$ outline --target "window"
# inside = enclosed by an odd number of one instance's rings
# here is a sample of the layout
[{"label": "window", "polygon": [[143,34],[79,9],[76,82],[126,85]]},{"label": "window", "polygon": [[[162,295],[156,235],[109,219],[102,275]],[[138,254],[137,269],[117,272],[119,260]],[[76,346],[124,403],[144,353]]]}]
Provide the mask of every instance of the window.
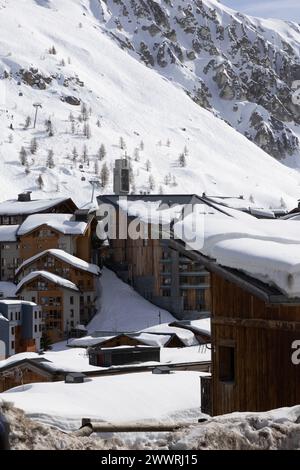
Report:
[{"label": "window", "polygon": [[219,380],[223,382],[229,382],[233,383],[235,380],[235,345],[220,345],[219,348]]},{"label": "window", "polygon": [[74,316],[74,311],[72,308],[70,311],[70,317],[73,318]]},{"label": "window", "polygon": [[70,324],[73,329],[74,326],[74,321],[71,321]]},{"label": "window", "polygon": [[205,307],[205,290],[197,290],[196,293],[196,310],[198,310],[199,311],[204,309]]},{"label": "window", "polygon": [[11,341],[11,349],[13,349],[14,351],[15,346],[15,342],[13,341]]},{"label": "window", "polygon": [[91,301],[91,297],[89,296],[87,296],[87,303],[90,303]]},{"label": "window", "polygon": [[171,294],[170,290],[163,289],[162,292],[162,296],[165,297],[170,297],[171,295]]},{"label": "window", "polygon": [[39,311],[39,316],[40,320],[42,317],[42,313],[43,312]]},{"label": "window", "polygon": [[36,297],[32,297],[32,302],[35,303],[36,303]]},{"label": "window", "polygon": [[70,304],[73,305],[74,303],[74,297],[72,296],[70,296]]},{"label": "window", "polygon": [[37,333],[38,329],[37,325],[35,325],[34,328],[34,332]]},{"label": "window", "polygon": [[37,286],[39,290],[43,290],[46,289],[47,284],[45,283],[47,282],[42,281],[38,281]]},{"label": "window", "polygon": [[47,260],[45,264],[46,267],[54,267],[55,261],[54,263],[54,258],[50,257],[47,257]]},{"label": "window", "polygon": [[40,323],[39,328],[39,332],[43,331],[42,330],[42,325]]},{"label": "window", "polygon": [[37,318],[37,312],[35,310],[34,315],[35,321]]},{"label": "window", "polygon": [[165,286],[167,286],[171,285],[171,278],[169,277],[164,277],[162,280],[162,284]]},{"label": "window", "polygon": [[48,305],[49,303],[49,298],[47,297],[41,297],[41,304],[44,305]]},{"label": "window", "polygon": [[11,329],[11,334],[14,335],[15,333],[15,329],[13,326]]}]

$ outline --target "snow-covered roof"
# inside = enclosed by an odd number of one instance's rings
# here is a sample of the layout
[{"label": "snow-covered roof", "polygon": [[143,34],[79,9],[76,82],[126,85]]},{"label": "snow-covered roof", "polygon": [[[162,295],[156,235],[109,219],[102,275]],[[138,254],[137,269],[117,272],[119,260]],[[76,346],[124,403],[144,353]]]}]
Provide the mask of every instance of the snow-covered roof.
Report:
[{"label": "snow-covered roof", "polygon": [[189,329],[194,332],[196,333],[203,334],[209,336],[211,335],[211,319],[209,318],[202,318],[204,319],[190,320],[184,320],[180,321],[180,320],[173,323],[172,326],[174,326]]},{"label": "snow-covered roof", "polygon": [[146,420],[161,420],[174,422],[174,416],[191,417],[191,409],[199,414],[199,376],[205,374],[189,371],[177,371],[172,374],[165,376],[145,372],[110,376],[94,377],[84,383],[73,386],[64,382],[35,383],[28,387],[15,388],[2,394],[1,398],[6,401],[13,402],[17,408],[24,409],[27,414],[34,416],[43,422],[54,423],[60,428],[67,430],[75,430],[80,427],[82,418],[84,416],[108,422],[134,422]]},{"label": "snow-covered roof", "polygon": [[[136,340],[140,341],[145,345],[150,346],[154,346],[163,347],[167,344],[171,337],[171,334],[167,335],[162,334],[142,333],[125,333],[125,336],[136,339]],[[98,345],[107,341],[114,338],[119,338],[117,337],[121,335],[111,336],[104,336],[100,337],[93,335],[83,337],[79,338],[76,338],[69,340],[68,346],[73,347],[90,347]]]},{"label": "snow-covered roof", "polygon": [[66,279],[46,271],[35,271],[30,273],[21,280],[17,286],[17,293],[21,290],[23,286],[34,279],[38,278],[36,277],[41,277],[55,284],[65,288],[77,291],[79,290],[75,284],[70,281]]},{"label": "snow-covered roof", "polygon": [[5,300],[0,300],[0,304],[9,305],[27,305],[35,307],[37,307],[37,304],[33,302],[16,299],[8,300],[10,299],[3,299]]},{"label": "snow-covered roof", "polygon": [[45,199],[26,201],[25,202],[16,200],[8,200],[0,203],[0,215],[23,215],[36,213],[45,211],[52,208],[69,199],[64,197],[64,198]]},{"label": "snow-covered roof", "polygon": [[[200,242],[198,247],[192,247],[209,258],[219,265],[241,271],[271,286],[275,286],[290,298],[300,297],[300,233],[297,221],[293,220],[274,219],[270,220],[260,219],[233,209],[226,209],[228,216],[213,210],[207,211],[200,207],[203,222],[199,225],[197,235]],[[187,241],[196,237],[193,228],[193,216],[189,215],[182,221],[175,223],[174,230],[179,239],[183,232]]]},{"label": "snow-covered roof", "polygon": [[50,249],[42,252],[24,261],[18,269],[17,268],[16,274],[18,274],[25,266],[29,265],[36,260],[46,255],[51,255],[61,260],[66,263],[71,265],[78,269],[89,272],[95,275],[99,275],[101,271],[97,265],[89,263],[62,250],[58,249]]},{"label": "snow-covered roof", "polygon": [[145,201],[141,199],[133,201],[122,199],[121,198],[118,202],[119,207],[129,215],[127,216],[136,217],[145,223],[160,224],[169,224],[173,221],[181,218],[182,213],[184,206],[183,204],[176,204],[169,206],[166,204],[164,205],[162,200],[152,201]]},{"label": "snow-covered roof", "polygon": [[2,298],[11,297],[15,297],[16,291],[16,286],[15,284],[11,282],[1,281],[0,284],[0,299]]},{"label": "snow-covered roof", "polygon": [[[63,234],[72,235],[82,235],[86,230],[88,224],[85,222],[76,221],[72,220],[73,214],[60,214],[52,213],[48,214],[46,213],[44,214],[37,214],[29,215],[20,227],[18,231],[18,235],[24,235],[30,232],[43,225],[46,225],[58,231]],[[1,238],[1,231],[0,236]]]},{"label": "snow-covered roof", "polygon": [[145,329],[140,332],[141,334],[148,333],[161,333],[166,335],[171,334],[175,334],[178,336],[185,346],[194,346],[198,344],[199,344],[193,332],[189,330],[172,326],[168,324],[161,324],[159,325],[155,325],[151,327]]},{"label": "snow-covered roof", "polygon": [[19,227],[18,225],[2,225],[4,226],[0,226],[0,242],[16,242],[17,240],[17,234]]}]

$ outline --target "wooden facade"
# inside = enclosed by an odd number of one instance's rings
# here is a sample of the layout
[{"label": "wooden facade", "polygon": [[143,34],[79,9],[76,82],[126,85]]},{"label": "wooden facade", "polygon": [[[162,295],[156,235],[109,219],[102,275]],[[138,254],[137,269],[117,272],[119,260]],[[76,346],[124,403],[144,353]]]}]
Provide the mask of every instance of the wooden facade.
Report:
[{"label": "wooden facade", "polygon": [[292,359],[293,350],[292,343],[300,338],[300,303],[299,299],[292,303],[280,295],[270,295],[268,300],[251,289],[247,289],[246,283],[239,283],[225,278],[222,274],[213,272],[211,276],[212,302],[212,340],[213,346],[212,369],[212,411],[214,416],[235,411],[251,411],[258,412],[288,406],[298,405],[300,401],[300,365],[293,364]]},{"label": "wooden facade", "polygon": [[[95,307],[98,276],[92,272],[80,268],[59,258],[50,252],[47,252],[28,263],[17,273],[17,277],[20,282],[27,275],[34,271],[40,272],[45,271],[56,275],[73,283],[78,288],[78,292],[74,291],[73,295],[66,296],[63,288],[44,279],[32,281],[23,286],[21,293],[22,296],[41,305],[46,319],[45,328],[52,340],[60,340],[67,334],[65,333],[75,327],[78,323],[87,324],[95,313]],[[44,299],[52,299],[51,303],[46,300]],[[66,326],[66,318],[69,326]]]},{"label": "wooden facade", "polygon": [[31,261],[30,263],[24,265],[24,267],[18,271],[17,276],[19,280],[26,275],[33,271],[46,271],[67,279],[74,283],[82,292],[91,291],[95,291],[96,287],[96,275],[84,269],[81,269],[61,259],[50,252],[49,253],[45,253]]},{"label": "wooden facade", "polygon": [[160,307],[168,310],[179,318],[196,318],[209,315],[210,311],[210,279],[209,274],[201,263],[191,257],[188,251],[166,239],[151,239],[151,225],[148,229],[149,239],[118,239],[110,241],[110,249],[104,261],[111,268],[125,281],[132,285],[141,295]]},{"label": "wooden facade", "polygon": [[21,262],[49,249],[61,249],[73,255],[78,257],[87,262],[91,262],[91,226],[88,224],[86,232],[82,235],[69,235],[63,234],[46,224],[45,224],[38,227],[26,234],[20,236],[20,254],[19,254]]},{"label": "wooden facade", "polygon": [[34,383],[49,382],[63,380],[65,374],[53,371],[49,368],[45,367],[43,363],[36,360],[25,359],[19,362],[0,369],[0,393],[5,392],[5,391],[18,386]]}]

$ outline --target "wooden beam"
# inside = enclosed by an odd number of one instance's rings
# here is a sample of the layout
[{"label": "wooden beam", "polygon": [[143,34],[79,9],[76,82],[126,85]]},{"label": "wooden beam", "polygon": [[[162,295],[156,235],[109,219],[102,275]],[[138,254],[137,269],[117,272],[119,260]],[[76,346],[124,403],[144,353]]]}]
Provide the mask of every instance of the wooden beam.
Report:
[{"label": "wooden beam", "polygon": [[217,325],[231,326],[235,327],[254,328],[261,328],[277,330],[294,331],[300,331],[300,322],[290,321],[275,320],[257,319],[250,319],[226,317],[220,317],[216,318],[211,319],[212,324]]}]

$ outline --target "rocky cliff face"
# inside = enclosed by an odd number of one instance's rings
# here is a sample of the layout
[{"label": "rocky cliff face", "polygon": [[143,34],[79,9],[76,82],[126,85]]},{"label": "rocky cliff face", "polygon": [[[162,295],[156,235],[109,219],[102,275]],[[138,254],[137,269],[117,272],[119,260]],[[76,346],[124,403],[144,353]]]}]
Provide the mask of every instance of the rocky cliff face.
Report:
[{"label": "rocky cliff face", "polygon": [[255,19],[230,10],[214,0],[98,0],[93,2],[93,12],[104,25],[107,31],[121,47],[137,57],[149,67],[154,68],[162,75],[184,89],[193,100],[227,122],[267,152],[278,159],[299,151],[299,144],[297,127],[300,123],[300,107],[294,104],[292,98],[292,87],[293,81],[300,78],[300,26],[294,23],[288,23]]}]

